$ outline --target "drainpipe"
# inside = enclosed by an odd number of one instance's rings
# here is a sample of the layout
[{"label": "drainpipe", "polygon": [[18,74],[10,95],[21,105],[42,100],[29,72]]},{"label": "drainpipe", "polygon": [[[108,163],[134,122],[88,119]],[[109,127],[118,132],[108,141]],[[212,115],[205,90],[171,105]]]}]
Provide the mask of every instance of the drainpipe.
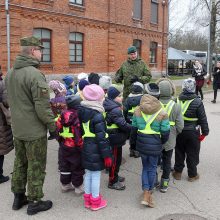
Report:
[{"label": "drainpipe", "polygon": [[6,27],[7,43],[7,69],[9,72],[10,68],[10,22],[9,7],[9,1],[7,0],[5,0],[5,4],[6,18]]}]

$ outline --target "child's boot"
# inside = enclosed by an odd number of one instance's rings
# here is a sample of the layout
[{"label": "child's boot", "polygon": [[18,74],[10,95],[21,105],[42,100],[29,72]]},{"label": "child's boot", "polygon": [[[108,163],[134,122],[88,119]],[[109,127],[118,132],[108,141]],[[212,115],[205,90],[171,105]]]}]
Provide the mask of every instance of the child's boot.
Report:
[{"label": "child's boot", "polygon": [[181,180],[181,177],[182,173],[180,172],[178,172],[174,170],[172,174],[172,177],[173,175],[174,179],[179,180]]},{"label": "child's boot", "polygon": [[152,196],[152,192],[151,194],[150,192],[149,201],[148,207],[153,208],[155,207],[155,204]]},{"label": "child's boot", "polygon": [[160,188],[160,192],[165,193],[166,193],[168,189],[169,179],[165,179],[161,178]]},{"label": "child's boot", "polygon": [[105,208],[107,205],[107,201],[102,199],[102,197],[100,194],[99,197],[95,198],[91,197],[93,196],[90,197],[91,205],[91,210],[96,211],[100,209]]},{"label": "child's boot", "polygon": [[141,202],[142,205],[144,205],[148,206],[149,204],[150,192],[146,190],[144,190],[143,197],[143,198]]},{"label": "child's boot", "polygon": [[91,199],[90,201],[91,194],[86,194],[86,193],[82,196],[84,196],[84,207],[89,209],[91,206]]}]

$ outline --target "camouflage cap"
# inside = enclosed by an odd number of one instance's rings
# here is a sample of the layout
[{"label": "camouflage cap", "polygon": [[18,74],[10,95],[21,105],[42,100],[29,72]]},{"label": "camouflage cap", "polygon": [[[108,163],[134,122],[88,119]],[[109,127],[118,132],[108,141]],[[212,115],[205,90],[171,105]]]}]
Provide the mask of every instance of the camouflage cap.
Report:
[{"label": "camouflage cap", "polygon": [[23,46],[37,46],[43,48],[44,48],[41,43],[40,39],[37,38],[33,36],[29,37],[25,37],[20,39],[20,45]]}]

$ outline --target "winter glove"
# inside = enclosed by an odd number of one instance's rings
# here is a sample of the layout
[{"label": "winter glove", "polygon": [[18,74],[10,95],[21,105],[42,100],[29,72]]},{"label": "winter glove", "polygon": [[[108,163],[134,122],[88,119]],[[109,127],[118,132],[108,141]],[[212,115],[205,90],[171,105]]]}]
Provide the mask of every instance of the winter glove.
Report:
[{"label": "winter glove", "polygon": [[139,81],[139,80],[138,76],[135,75],[131,77],[130,82],[132,84],[138,81]]},{"label": "winter glove", "polygon": [[205,135],[201,135],[200,134],[199,139],[200,142],[204,140],[205,139]]},{"label": "winter glove", "polygon": [[108,157],[104,158],[104,163],[106,168],[110,168],[112,165],[112,158]]},{"label": "winter glove", "polygon": [[57,137],[56,132],[57,131],[51,132],[49,130],[50,137],[49,135],[48,140],[51,140],[56,139],[56,135]]}]

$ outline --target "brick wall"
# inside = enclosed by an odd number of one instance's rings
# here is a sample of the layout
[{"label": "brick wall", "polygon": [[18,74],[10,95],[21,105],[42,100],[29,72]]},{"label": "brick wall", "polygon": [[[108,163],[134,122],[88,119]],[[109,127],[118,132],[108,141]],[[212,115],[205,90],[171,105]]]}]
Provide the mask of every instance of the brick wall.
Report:
[{"label": "brick wall", "polygon": [[[141,56],[149,65],[149,49],[151,40],[157,42],[159,46],[157,52],[157,65],[151,65],[152,71],[156,71],[160,72],[166,68],[166,32],[167,28],[166,15],[167,15],[166,6],[163,15],[163,6],[159,0],[159,20],[158,25],[154,25],[150,24],[150,0],[143,0],[143,14],[141,22],[133,19],[132,20],[133,0],[113,0],[109,1],[105,0],[84,0],[85,3],[83,7],[78,7],[69,4],[69,0],[28,0],[24,1],[16,0],[11,0],[10,3],[11,54],[11,66],[20,50],[19,43],[19,39],[24,36],[32,35],[34,28],[46,28],[52,30],[52,63],[42,64],[42,70],[47,73],[59,74],[62,73],[97,72],[115,72],[127,57],[127,48],[132,45],[133,39],[138,39],[142,41],[142,51]],[[70,64],[69,59],[69,32],[80,32],[84,34],[84,62],[81,64]],[[6,18],[4,8],[4,1],[0,0],[0,64],[5,72],[6,71],[7,61],[6,32]]]}]

